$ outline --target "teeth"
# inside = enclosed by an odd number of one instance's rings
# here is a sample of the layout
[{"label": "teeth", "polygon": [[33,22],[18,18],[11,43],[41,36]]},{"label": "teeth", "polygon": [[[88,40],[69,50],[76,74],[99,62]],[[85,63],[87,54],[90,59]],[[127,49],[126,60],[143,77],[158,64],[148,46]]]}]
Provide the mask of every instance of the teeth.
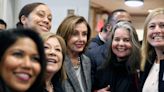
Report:
[{"label": "teeth", "polygon": [[18,77],[24,80],[27,80],[31,77],[27,74],[23,73],[16,74]]},{"label": "teeth", "polygon": [[118,51],[124,51],[124,49],[122,48],[118,48]]},{"label": "teeth", "polygon": [[48,60],[48,62],[54,62],[54,60]]},{"label": "teeth", "polygon": [[45,27],[41,27],[45,30],[49,30]]},{"label": "teeth", "polygon": [[163,40],[163,37],[159,36],[156,36],[152,38],[155,40]]},{"label": "teeth", "polygon": [[48,60],[48,62],[54,62],[54,60]]},{"label": "teeth", "polygon": [[47,62],[47,64],[54,64],[54,62]]},{"label": "teeth", "polygon": [[48,60],[48,63],[56,63],[56,60]]}]

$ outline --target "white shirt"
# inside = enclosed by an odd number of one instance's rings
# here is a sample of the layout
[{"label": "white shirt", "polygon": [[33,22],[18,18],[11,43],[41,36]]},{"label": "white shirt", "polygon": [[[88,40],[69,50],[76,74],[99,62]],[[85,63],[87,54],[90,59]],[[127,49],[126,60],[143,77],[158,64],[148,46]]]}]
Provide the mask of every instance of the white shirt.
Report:
[{"label": "white shirt", "polygon": [[101,36],[100,32],[98,35],[99,35],[100,40],[104,42],[105,44],[106,40]]},{"label": "white shirt", "polygon": [[152,67],[146,80],[143,87],[142,92],[158,92],[158,87],[159,73],[159,64],[155,63],[154,63]]},{"label": "white shirt", "polygon": [[75,71],[76,75],[80,85],[82,92],[86,92],[84,90],[84,88],[82,84],[81,71],[81,66],[76,70]]}]

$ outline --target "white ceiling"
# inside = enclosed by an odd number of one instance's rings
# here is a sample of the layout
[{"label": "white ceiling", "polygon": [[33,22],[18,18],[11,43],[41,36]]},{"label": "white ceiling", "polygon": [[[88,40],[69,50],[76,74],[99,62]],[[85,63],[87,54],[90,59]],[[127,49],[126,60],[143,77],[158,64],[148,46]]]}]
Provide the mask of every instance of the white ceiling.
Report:
[{"label": "white ceiling", "polygon": [[121,8],[126,10],[133,15],[143,15],[143,16],[147,14],[149,12],[147,11],[155,8],[164,7],[164,0],[144,0],[144,5],[140,7],[129,7],[124,4],[124,0],[90,0],[91,7],[98,8],[99,10],[106,11],[110,12],[116,9]]}]

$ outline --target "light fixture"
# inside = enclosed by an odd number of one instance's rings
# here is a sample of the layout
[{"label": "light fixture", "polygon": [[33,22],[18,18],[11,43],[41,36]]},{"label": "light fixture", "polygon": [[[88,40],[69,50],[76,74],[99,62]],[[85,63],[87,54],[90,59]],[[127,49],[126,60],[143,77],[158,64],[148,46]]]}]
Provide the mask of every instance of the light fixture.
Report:
[{"label": "light fixture", "polygon": [[125,0],[125,4],[128,6],[133,7],[138,7],[143,5],[144,0]]}]

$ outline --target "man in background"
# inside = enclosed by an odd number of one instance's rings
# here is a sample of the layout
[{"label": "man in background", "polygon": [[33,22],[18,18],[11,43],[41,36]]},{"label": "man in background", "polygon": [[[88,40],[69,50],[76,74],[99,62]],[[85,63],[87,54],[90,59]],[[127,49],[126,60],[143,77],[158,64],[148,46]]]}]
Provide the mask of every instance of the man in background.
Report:
[{"label": "man in background", "polygon": [[7,28],[7,26],[6,22],[2,19],[0,19],[0,30],[3,30]]}]

